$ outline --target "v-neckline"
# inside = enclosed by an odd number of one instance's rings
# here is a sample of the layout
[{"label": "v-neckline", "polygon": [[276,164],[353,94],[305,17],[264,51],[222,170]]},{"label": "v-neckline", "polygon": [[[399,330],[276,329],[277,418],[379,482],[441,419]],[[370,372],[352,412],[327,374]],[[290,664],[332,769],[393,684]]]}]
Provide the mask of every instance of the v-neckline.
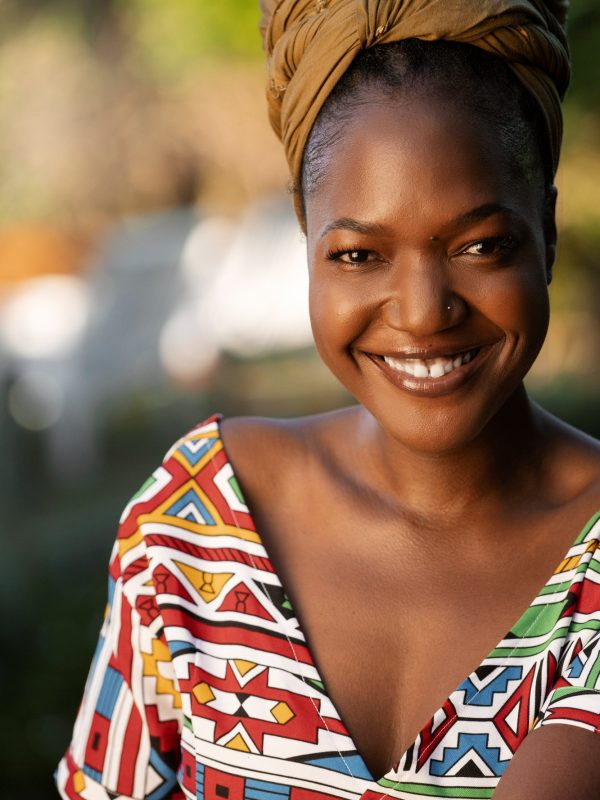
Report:
[{"label": "v-neckline", "polygon": [[[436,718],[445,713],[445,709],[466,683],[477,678],[477,673],[491,661],[495,652],[501,649],[501,644],[510,638],[513,630],[520,628],[537,599],[542,596],[563,562],[569,558],[572,551],[600,518],[600,509],[589,518],[544,584],[535,595],[527,607],[509,629],[505,635],[485,657],[472,672],[468,674],[435,711],[420,729],[416,736],[399,758],[392,764],[386,773],[378,778],[374,777],[361,754],[345,721],[330,696],[325,682],[308,638],[300,623],[295,607],[292,603],[271,558],[248,505],[242,485],[238,479],[227,451],[221,428],[222,415],[218,414],[213,419],[216,423],[218,436],[225,460],[237,485],[247,509],[247,518],[265,554],[264,558],[278,582],[281,590],[288,600],[291,609],[297,622],[297,631],[303,637],[308,664],[315,670],[318,680],[323,686],[323,693],[337,716],[352,747],[353,754],[358,760],[363,775],[356,775],[347,767],[350,777],[366,779],[377,785],[384,794],[387,789],[383,782],[402,783],[395,776],[402,771],[403,765],[423,735],[434,728]],[[507,659],[515,651],[522,636],[509,639],[514,645],[509,654],[503,657]],[[539,604],[539,611],[535,618],[542,614],[549,603]],[[499,665],[493,664],[494,669]]]}]

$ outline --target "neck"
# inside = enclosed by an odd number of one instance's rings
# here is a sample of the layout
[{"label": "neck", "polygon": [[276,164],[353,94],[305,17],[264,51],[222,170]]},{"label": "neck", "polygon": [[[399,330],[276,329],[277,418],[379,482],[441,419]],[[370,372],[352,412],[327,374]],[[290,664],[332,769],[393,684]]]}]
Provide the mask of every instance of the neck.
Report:
[{"label": "neck", "polygon": [[403,511],[416,519],[433,521],[446,520],[452,524],[468,511],[472,515],[478,508],[487,514],[492,507],[507,508],[507,501],[526,496],[543,481],[544,446],[541,431],[543,424],[542,411],[530,402],[522,386],[474,440],[452,451],[431,453],[411,450],[385,432],[374,418],[366,412],[362,429],[369,467],[382,492],[396,498]]}]

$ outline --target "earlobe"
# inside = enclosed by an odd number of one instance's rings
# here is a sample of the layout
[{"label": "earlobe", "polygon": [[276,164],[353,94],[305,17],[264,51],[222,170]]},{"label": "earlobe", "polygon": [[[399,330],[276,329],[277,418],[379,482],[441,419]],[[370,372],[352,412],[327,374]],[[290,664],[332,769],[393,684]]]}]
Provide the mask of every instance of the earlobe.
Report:
[{"label": "earlobe", "polygon": [[544,230],[546,261],[546,270],[547,284],[551,284],[553,267],[556,259],[557,243],[556,213],[557,188],[553,184],[547,191],[544,206]]}]

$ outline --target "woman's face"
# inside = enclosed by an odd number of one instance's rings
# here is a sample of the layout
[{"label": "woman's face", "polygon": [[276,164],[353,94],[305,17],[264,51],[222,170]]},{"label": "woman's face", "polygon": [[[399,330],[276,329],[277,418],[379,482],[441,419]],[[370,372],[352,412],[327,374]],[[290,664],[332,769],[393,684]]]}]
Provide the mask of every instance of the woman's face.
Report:
[{"label": "woman's face", "polygon": [[516,390],[542,346],[548,323],[547,277],[554,257],[553,225],[546,223],[541,187],[513,173],[489,123],[479,120],[456,101],[414,93],[396,100],[376,100],[359,106],[339,141],[331,148],[324,178],[306,200],[307,237],[310,274],[310,312],[317,348],[328,367],[389,433],[413,449],[432,452],[450,451],[474,439]]}]

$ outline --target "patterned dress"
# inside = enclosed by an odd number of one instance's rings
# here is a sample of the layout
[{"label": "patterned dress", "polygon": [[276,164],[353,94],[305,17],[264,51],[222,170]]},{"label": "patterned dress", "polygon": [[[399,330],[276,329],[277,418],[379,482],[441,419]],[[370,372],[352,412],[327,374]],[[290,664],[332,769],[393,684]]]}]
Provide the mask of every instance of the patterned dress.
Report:
[{"label": "patterned dress", "polygon": [[95,800],[118,798],[237,800],[381,800],[388,798],[489,798],[526,732],[543,725],[566,723],[600,733],[600,512],[586,525],[555,572],[505,638],[429,720],[408,750],[383,778],[376,780],[369,772],[325,688],[293,610],[252,521],[220,439],[218,417],[213,417],[178,442],[124,510],[111,562],[107,613],[74,730],[73,740],[55,775],[62,797]]}]

